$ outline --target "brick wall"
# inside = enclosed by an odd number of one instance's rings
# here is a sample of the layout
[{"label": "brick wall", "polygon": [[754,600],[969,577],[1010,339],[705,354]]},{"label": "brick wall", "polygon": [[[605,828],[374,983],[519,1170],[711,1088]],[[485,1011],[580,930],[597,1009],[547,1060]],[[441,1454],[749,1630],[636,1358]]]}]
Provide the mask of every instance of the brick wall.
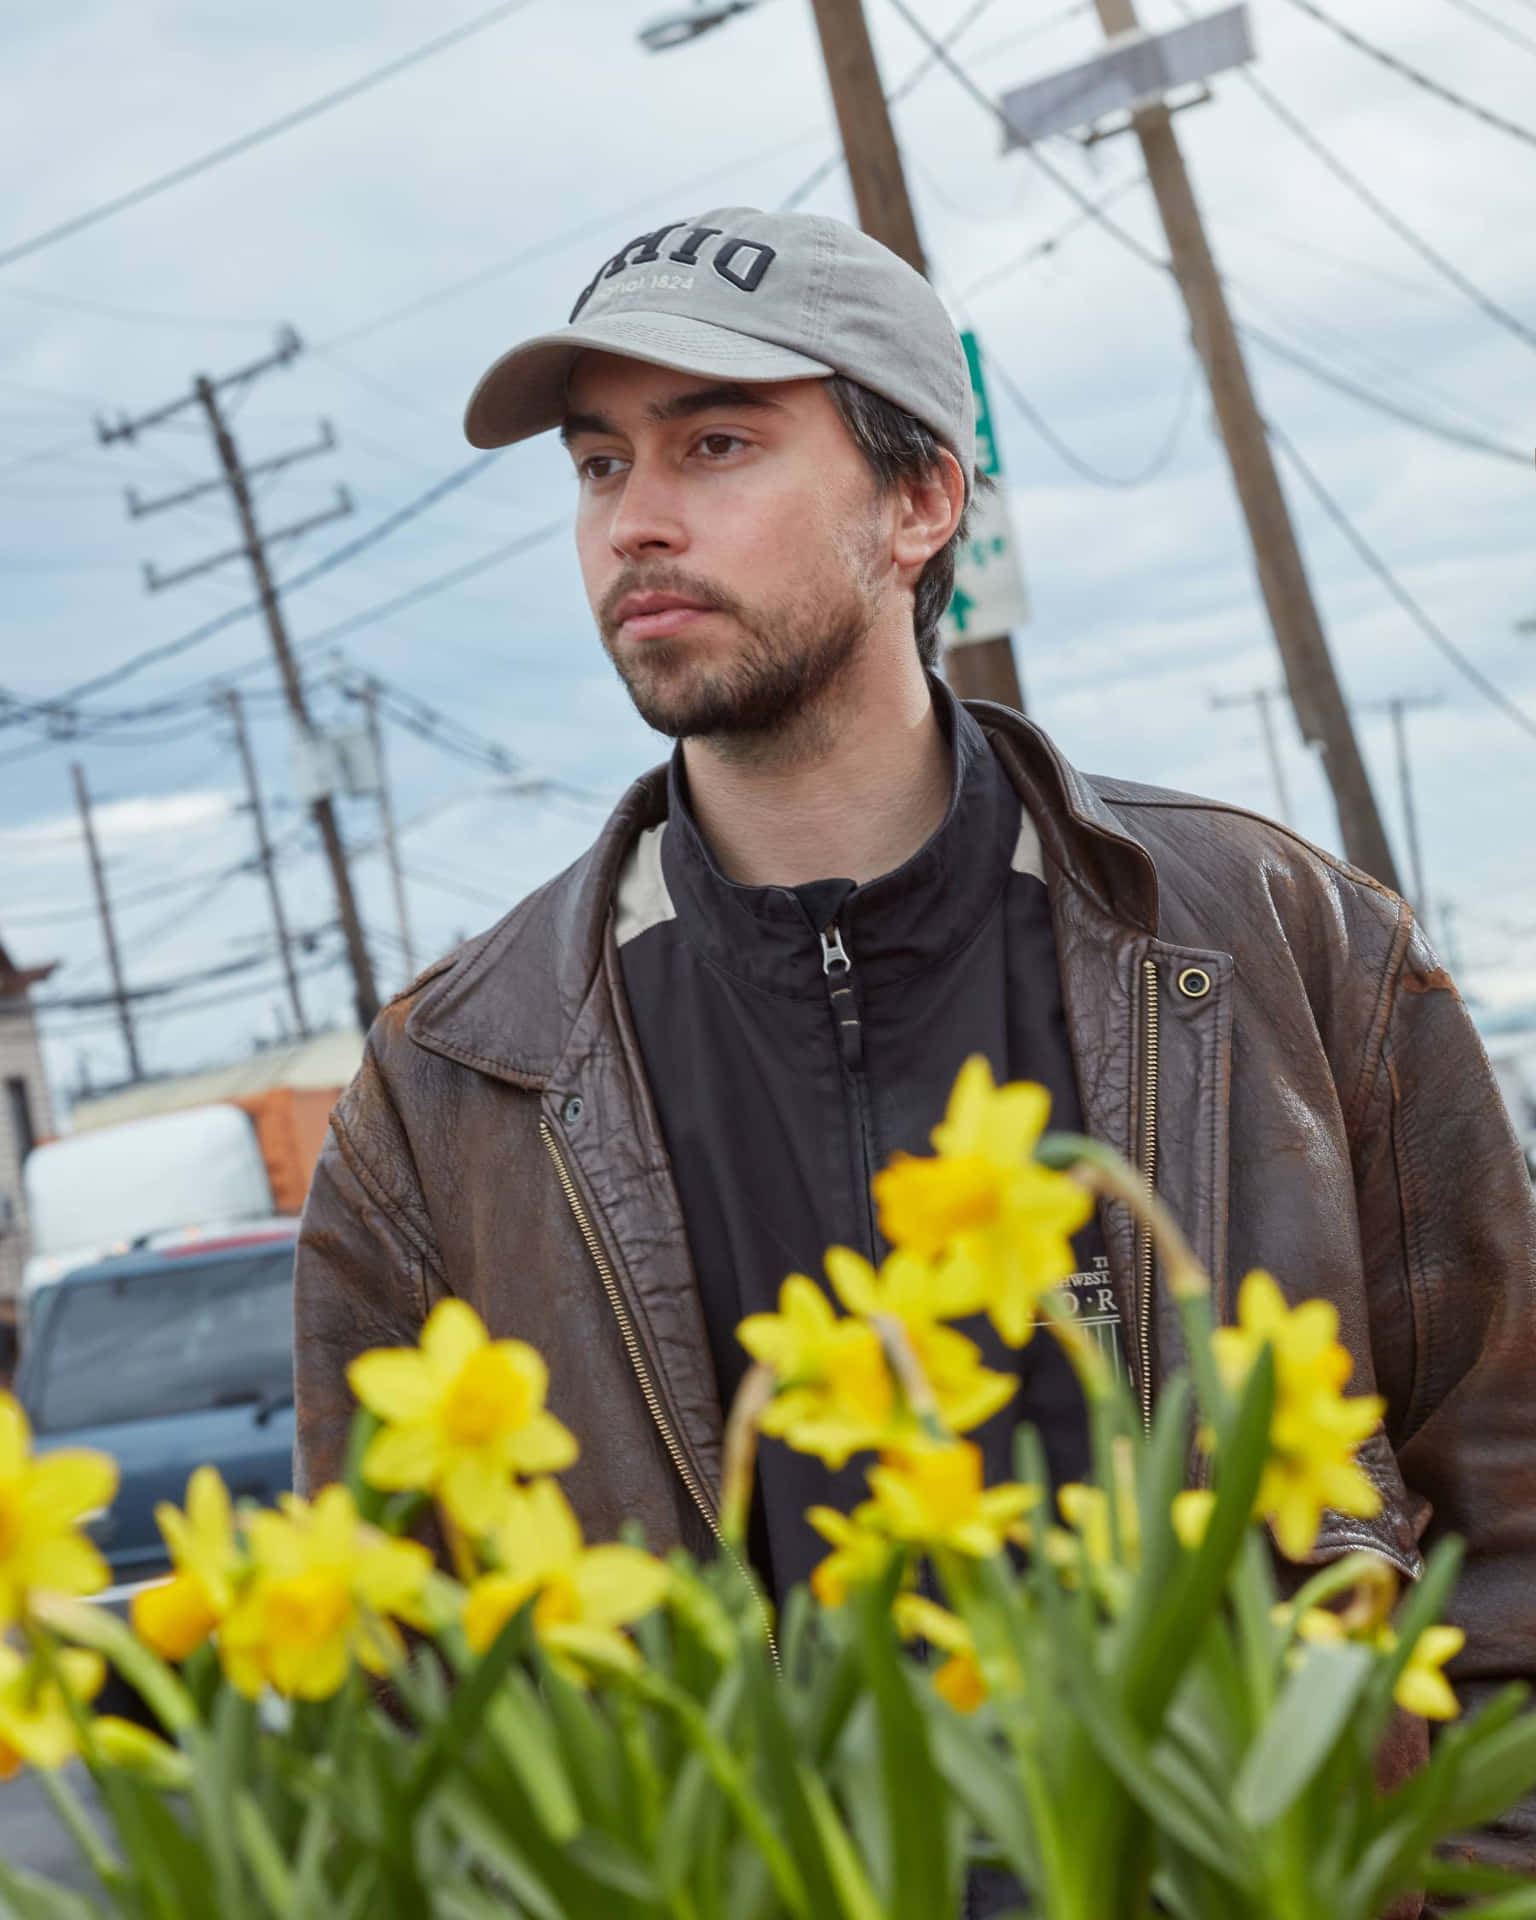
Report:
[{"label": "brick wall", "polygon": [[18,1136],[17,1115],[12,1083],[17,1081],[24,1090],[34,1140],[49,1138],[54,1128],[35,1024],[24,997],[0,999],[0,1216],[9,1200],[12,1214],[12,1230],[0,1235],[0,1299],[11,1298],[19,1291],[21,1271],[27,1254],[26,1223],[21,1176],[21,1161],[24,1143]]}]

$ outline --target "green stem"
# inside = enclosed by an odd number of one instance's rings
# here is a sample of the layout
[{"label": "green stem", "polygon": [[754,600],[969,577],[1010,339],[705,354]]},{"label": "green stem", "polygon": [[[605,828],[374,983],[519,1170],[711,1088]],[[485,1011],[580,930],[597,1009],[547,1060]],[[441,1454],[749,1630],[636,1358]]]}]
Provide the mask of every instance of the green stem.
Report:
[{"label": "green stem", "polygon": [[38,1770],[37,1777],[55,1813],[95,1875],[109,1892],[125,1883],[125,1872],[122,1864],[111,1851],[87,1814],[79,1796],[62,1774],[50,1769]]}]

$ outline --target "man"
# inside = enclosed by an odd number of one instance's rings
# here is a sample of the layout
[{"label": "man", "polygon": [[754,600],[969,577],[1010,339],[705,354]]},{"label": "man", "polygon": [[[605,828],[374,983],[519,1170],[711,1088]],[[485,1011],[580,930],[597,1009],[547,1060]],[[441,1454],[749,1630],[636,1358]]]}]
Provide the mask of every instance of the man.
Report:
[{"label": "man", "polygon": [[[634,784],[587,855],[386,1007],[336,1114],[305,1217],[297,1284],[300,1475],[311,1486],[338,1473],[351,1406],[343,1369],[366,1346],[412,1341],[433,1301],[453,1293],[548,1356],[552,1404],[583,1444],[567,1487],[595,1538],[638,1518],[653,1544],[709,1547],[716,1528],[723,1407],[745,1364],[732,1330],[834,1242],[880,1256],[867,1181],[895,1149],[920,1152],[966,1055],[1051,1088],[1055,1122],[1109,1141],[1154,1179],[1214,1277],[1223,1313],[1246,1269],[1267,1266],[1290,1296],[1333,1300],[1361,1390],[1381,1392],[1389,1410],[1364,1459],[1384,1498],[1375,1520],[1329,1518],[1316,1558],[1367,1548],[1413,1578],[1425,1536],[1451,1528],[1469,1543],[1456,1614],[1469,1635],[1459,1674],[1469,1693],[1532,1669],[1536,1397],[1529,1390],[1536,1227],[1527,1175],[1471,1024],[1404,903],[1367,877],[1242,809],[1078,773],[1017,713],[958,703],[930,673],[973,474],[972,402],[959,338],[927,282],[870,239],[830,219],[725,208],[639,236],[598,267],[565,328],[523,344],[493,365],[470,402],[466,432],[483,447],[558,428],[576,469],[578,556],[603,643],[643,719],[678,742],[670,764]],[[1112,1208],[1081,1239],[1073,1297],[1150,1405],[1180,1341],[1148,1247]],[[847,1502],[856,1485],[772,1445],[762,1459],[753,1555],[776,1594],[806,1575],[819,1549],[800,1515],[815,1498]],[[986,1353],[1022,1376],[1015,1402],[979,1435],[998,1474],[1017,1417],[1039,1423],[1058,1476],[1084,1459],[1083,1412],[1054,1341]]]}]

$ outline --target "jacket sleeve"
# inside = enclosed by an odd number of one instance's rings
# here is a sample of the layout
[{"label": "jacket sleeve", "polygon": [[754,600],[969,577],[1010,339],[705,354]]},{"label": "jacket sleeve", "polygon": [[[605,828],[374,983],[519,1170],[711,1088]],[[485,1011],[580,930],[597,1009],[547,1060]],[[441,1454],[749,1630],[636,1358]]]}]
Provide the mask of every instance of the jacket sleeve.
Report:
[{"label": "jacket sleeve", "polygon": [[346,1379],[346,1367],[357,1354],[376,1345],[415,1345],[439,1266],[424,1224],[425,1210],[407,1139],[370,1048],[358,1075],[334,1111],[304,1211],[295,1266],[295,1487],[306,1493],[341,1477],[355,1403]]},{"label": "jacket sleeve", "polygon": [[[1536,1681],[1536,1213],[1530,1177],[1482,1045],[1454,986],[1404,909],[1409,934],[1384,1002],[1378,1050],[1365,1095],[1366,1142],[1357,1141],[1361,1228],[1382,1352],[1400,1356],[1391,1436],[1409,1492],[1429,1505],[1426,1543],[1452,1532],[1465,1542],[1464,1570],[1447,1618],[1466,1632],[1466,1647],[1449,1670],[1466,1709],[1513,1679]],[[1535,1795],[1471,1845],[1478,1858],[1536,1872]]]}]

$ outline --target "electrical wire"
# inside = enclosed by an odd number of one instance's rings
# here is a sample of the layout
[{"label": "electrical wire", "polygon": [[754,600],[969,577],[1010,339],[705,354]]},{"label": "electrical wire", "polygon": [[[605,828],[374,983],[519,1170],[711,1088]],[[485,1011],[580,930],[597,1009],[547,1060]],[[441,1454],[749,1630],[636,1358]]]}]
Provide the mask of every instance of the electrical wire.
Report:
[{"label": "electrical wire", "polygon": [[1527,468],[1532,464],[1528,452],[1446,423],[1437,423],[1421,413],[1363,387],[1309,355],[1250,322],[1234,322],[1237,332],[1319,381],[1373,409],[1448,443]]},{"label": "electrical wire", "polygon": [[1430,641],[1480,694],[1514,721],[1525,732],[1536,737],[1536,720],[1520,707],[1453,642],[1413,598],[1385,562],[1373,549],[1291,440],[1277,425],[1266,419],[1266,434],[1283,452],[1326,513],[1354,548],[1357,554]]},{"label": "electrical wire", "polygon": [[[1253,70],[1246,64],[1237,69],[1241,79],[1270,112],[1296,138],[1389,229],[1486,316],[1527,345],[1536,347],[1536,331],[1484,292],[1373,191],[1332,150]],[[1175,0],[1180,12],[1188,19],[1196,16],[1186,0]],[[1450,0],[1452,4],[1478,12],[1469,0]],[[1523,41],[1535,51],[1536,42]],[[1491,24],[1503,25],[1488,17]]]},{"label": "electrical wire", "polygon": [[[262,602],[257,600],[229,609],[183,635],[136,654],[114,668],[44,700],[24,700],[12,693],[0,713],[0,728],[27,719],[48,719],[83,697],[119,683],[152,664],[180,655],[239,621],[262,612]],[[283,597],[326,575],[367,550],[446,496],[474,479],[500,456],[502,449],[493,449],[462,465],[363,534],[324,555],[316,563],[275,584],[278,595]]]},{"label": "electrical wire", "polygon": [[0,250],[0,269],[155,196],[339,106],[417,64],[464,41],[524,9],[531,0],[506,0],[501,4],[334,90],[178,167],[21,242]]},{"label": "electrical wire", "polygon": [[1199,363],[1191,352],[1170,428],[1148,464],[1137,473],[1127,476],[1108,475],[1082,459],[1045,420],[1016,383],[1007,369],[991,356],[986,367],[1022,415],[1067,465],[1090,483],[1107,488],[1132,490],[1148,483],[1168,467],[1182,435],[1200,379]]},{"label": "electrical wire", "polygon": [[[1028,143],[1023,149],[1031,163],[1073,200],[1086,217],[1101,227],[1145,264],[1166,276],[1172,276],[1172,266],[1117,223],[1061,170],[1041,153],[1038,143]],[[976,104],[1001,126],[1011,139],[1013,131],[1001,106],[990,98],[904,0],[888,0],[891,6]]]},{"label": "electrical wire", "polygon": [[654,207],[659,203],[708,186],[742,169],[790,152],[822,134],[819,126],[659,190],[651,192],[538,241],[497,262],[440,285],[419,296],[347,327],[322,342],[319,351],[349,344],[537,260],[559,252],[582,238],[614,235],[620,220]]},{"label": "electrical wire", "polygon": [[342,636],[384,619],[525,552],[569,528],[570,518],[562,517],[427,580],[383,602],[350,615],[302,641],[296,651],[307,653]]},{"label": "electrical wire", "polygon": [[1377,63],[1396,73],[1432,96],[1467,113],[1485,125],[1510,135],[1527,145],[1536,146],[1536,130],[1509,120],[1433,79],[1397,56],[1386,51],[1335,18],[1313,0],[1288,0],[1290,4],[1329,29],[1341,39]]}]

